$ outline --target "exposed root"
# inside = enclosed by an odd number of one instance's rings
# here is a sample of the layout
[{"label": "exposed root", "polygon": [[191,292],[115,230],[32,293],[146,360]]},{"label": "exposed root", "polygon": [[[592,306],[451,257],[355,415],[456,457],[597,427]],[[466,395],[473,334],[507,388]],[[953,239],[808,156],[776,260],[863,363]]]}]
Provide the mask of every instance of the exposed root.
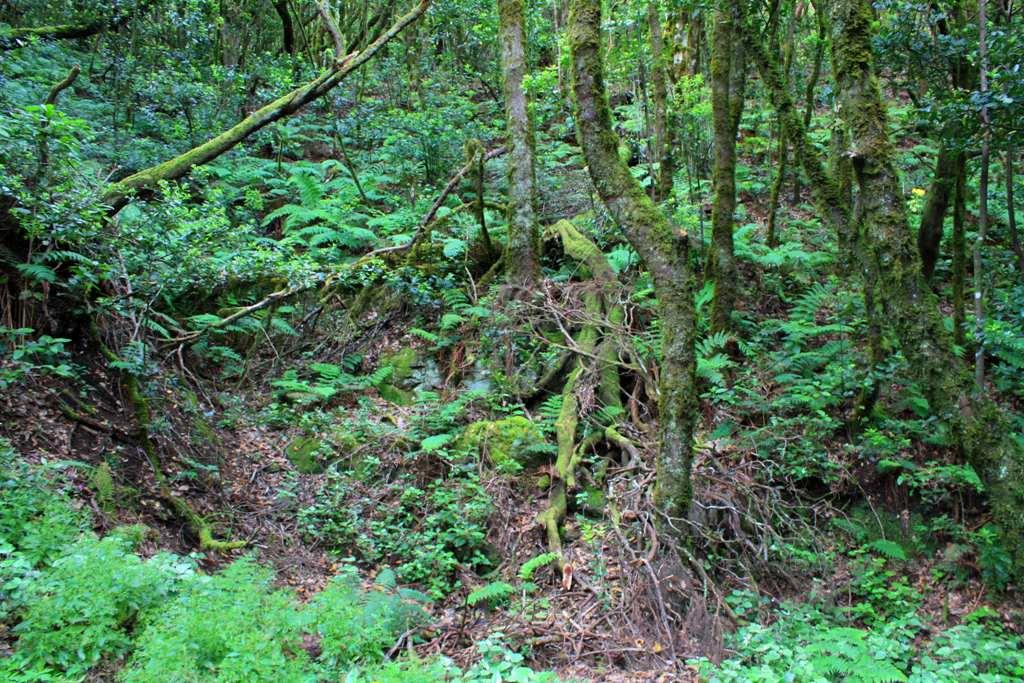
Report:
[{"label": "exposed root", "polygon": [[[183,498],[173,493],[162,468],[156,445],[151,436],[152,415],[147,398],[142,392],[137,377],[126,372],[122,372],[121,377],[126,396],[132,407],[137,427],[135,439],[141,448],[153,473],[160,499],[181,518],[192,533],[198,538],[200,549],[218,552],[242,548],[248,543],[243,540],[225,541],[214,538],[211,525]],[[118,357],[100,338],[98,328],[94,325],[93,330],[95,338],[108,361],[117,361]],[[66,415],[70,413],[61,406]]]}]

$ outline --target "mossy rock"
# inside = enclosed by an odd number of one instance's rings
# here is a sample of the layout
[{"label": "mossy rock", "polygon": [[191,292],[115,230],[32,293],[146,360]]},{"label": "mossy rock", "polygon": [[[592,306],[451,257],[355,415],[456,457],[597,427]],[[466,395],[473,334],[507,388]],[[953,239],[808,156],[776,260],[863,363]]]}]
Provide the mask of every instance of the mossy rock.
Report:
[{"label": "mossy rock", "polygon": [[380,358],[379,367],[390,367],[392,370],[390,377],[390,382],[397,387],[401,387],[413,374],[413,370],[419,360],[415,349],[408,347],[396,352]]},{"label": "mossy rock", "polygon": [[541,464],[547,457],[532,446],[539,445],[545,440],[540,428],[524,416],[512,416],[501,420],[476,422],[466,428],[457,444],[459,450],[474,452],[486,456],[496,468],[516,470]]},{"label": "mossy rock", "polygon": [[324,446],[322,441],[314,437],[308,437],[302,436],[295,439],[286,446],[285,454],[297,471],[303,474],[319,474],[325,471],[327,464],[319,455]]}]

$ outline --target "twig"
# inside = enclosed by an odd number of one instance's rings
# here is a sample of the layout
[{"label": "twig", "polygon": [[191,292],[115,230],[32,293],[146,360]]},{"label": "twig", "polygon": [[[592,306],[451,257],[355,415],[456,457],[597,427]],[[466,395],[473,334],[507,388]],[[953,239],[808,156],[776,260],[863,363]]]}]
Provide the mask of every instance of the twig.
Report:
[{"label": "twig", "polygon": [[[456,172],[436,199],[427,213],[421,220],[411,240],[404,244],[380,248],[367,253],[368,258],[387,253],[399,253],[407,251],[415,245],[434,218],[446,199],[457,186],[464,176],[477,163],[475,159],[467,163]],[[486,153],[483,158],[485,162],[506,153],[506,147],[502,146]]]}]

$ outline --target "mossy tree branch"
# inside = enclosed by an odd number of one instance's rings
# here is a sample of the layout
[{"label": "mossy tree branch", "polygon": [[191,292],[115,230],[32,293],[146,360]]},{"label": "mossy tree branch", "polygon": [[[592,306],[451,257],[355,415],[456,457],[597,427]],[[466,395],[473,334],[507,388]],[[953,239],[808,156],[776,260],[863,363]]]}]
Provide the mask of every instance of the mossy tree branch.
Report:
[{"label": "mossy tree branch", "polygon": [[393,38],[422,15],[429,5],[430,0],[419,0],[418,4],[364,50],[337,60],[327,72],[257,110],[226,131],[206,142],[165,162],[138,172],[108,186],[101,199],[116,211],[124,206],[133,192],[152,188],[160,182],[173,180],[186,176],[194,167],[207,163],[228,151],[252,134],[273,123],[296,112],[327,93],[367,62]]}]

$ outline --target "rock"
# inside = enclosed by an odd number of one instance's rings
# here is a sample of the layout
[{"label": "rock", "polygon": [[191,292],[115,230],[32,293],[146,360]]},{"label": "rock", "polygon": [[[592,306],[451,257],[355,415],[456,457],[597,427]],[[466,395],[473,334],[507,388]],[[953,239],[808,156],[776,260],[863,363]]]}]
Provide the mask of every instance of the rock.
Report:
[{"label": "rock", "polygon": [[518,471],[523,468],[534,467],[546,460],[546,455],[538,449],[534,447],[544,442],[544,436],[539,427],[523,416],[511,416],[500,420],[476,422],[468,426],[461,436],[457,444],[457,449],[485,455],[496,468]]}]

